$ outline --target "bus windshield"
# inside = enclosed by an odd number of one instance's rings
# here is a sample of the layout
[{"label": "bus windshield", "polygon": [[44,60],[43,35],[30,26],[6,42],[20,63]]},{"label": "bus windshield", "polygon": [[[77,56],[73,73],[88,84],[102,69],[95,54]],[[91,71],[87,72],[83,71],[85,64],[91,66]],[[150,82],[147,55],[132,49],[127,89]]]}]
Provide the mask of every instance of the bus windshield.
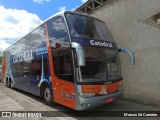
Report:
[{"label": "bus windshield", "polygon": [[66,18],[68,22],[69,27],[71,35],[71,37],[87,38],[100,40],[113,41],[112,37],[109,32],[107,28],[105,23],[99,20],[95,19],[91,17],[84,16],[75,14],[73,14],[69,13],[71,14],[66,14]]},{"label": "bus windshield", "polygon": [[97,82],[101,83],[107,82],[111,82],[115,80],[121,80],[122,78],[121,79],[120,62],[119,57],[117,53],[117,50],[113,49],[96,48],[90,47],[86,47],[84,48],[85,54],[85,66],[80,67],[82,76],[82,80],[79,82],[86,83],[97,83]]}]

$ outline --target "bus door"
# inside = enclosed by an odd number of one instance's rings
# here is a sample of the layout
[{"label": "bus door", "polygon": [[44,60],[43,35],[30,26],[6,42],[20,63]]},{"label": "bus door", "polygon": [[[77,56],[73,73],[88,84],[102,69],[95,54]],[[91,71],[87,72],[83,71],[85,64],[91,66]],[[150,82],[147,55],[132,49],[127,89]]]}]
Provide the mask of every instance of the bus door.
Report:
[{"label": "bus door", "polygon": [[71,108],[74,108],[74,87],[73,68],[72,53],[69,49],[68,51],[59,52],[58,56],[54,58],[53,56],[53,62],[55,75],[56,75],[58,79],[54,79],[53,82],[53,88],[54,86],[53,91],[54,101]]}]

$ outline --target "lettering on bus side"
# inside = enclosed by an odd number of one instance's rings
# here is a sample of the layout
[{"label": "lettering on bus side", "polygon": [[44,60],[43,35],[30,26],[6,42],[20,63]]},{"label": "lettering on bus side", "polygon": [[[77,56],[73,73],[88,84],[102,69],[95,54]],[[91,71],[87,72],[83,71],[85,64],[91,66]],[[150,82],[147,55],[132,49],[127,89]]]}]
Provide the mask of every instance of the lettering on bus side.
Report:
[{"label": "lettering on bus side", "polygon": [[31,50],[29,51],[27,51],[20,54],[16,55],[13,56],[13,63],[18,63],[19,62],[32,60],[34,58],[33,53],[33,51]]},{"label": "lettering on bus side", "polygon": [[61,93],[61,96],[67,98],[74,99],[74,95],[65,93]]},{"label": "lettering on bus side", "polygon": [[36,52],[36,55],[41,55],[47,53],[48,53],[48,51],[47,47],[41,47],[43,48],[38,48]]},{"label": "lettering on bus side", "polygon": [[113,46],[111,42],[107,42],[103,41],[102,43],[102,41],[98,41],[90,40],[90,44],[94,46],[98,46],[107,47],[113,48]]}]

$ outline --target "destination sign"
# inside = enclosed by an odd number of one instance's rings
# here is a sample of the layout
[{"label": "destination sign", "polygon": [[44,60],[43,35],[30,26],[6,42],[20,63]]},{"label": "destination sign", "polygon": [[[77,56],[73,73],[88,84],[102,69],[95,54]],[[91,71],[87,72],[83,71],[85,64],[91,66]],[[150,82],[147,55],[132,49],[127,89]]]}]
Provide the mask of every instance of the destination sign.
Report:
[{"label": "destination sign", "polygon": [[76,42],[82,45],[83,46],[91,46],[98,47],[109,48],[113,48],[117,49],[117,46],[115,42],[114,41],[100,40],[96,40],[85,38],[72,38],[72,42]]},{"label": "destination sign", "polygon": [[90,44],[94,46],[97,46],[108,47],[112,48],[113,46],[111,42],[100,41],[90,40]]}]

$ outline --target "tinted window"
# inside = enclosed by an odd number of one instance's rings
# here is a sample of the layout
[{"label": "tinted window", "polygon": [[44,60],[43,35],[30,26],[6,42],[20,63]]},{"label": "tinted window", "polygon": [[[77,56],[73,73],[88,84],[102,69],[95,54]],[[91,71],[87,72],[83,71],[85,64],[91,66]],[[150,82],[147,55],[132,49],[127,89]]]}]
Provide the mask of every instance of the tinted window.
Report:
[{"label": "tinted window", "polygon": [[72,56],[70,51],[66,51],[68,52],[61,52],[59,55],[59,56],[53,58],[53,62],[55,75],[59,77],[61,79],[68,81],[73,82],[73,71],[72,60]]},{"label": "tinted window", "polygon": [[65,53],[67,54],[61,53],[60,56],[60,74],[62,79],[73,82],[72,67],[72,57],[70,52]]},{"label": "tinted window", "polygon": [[67,29],[65,22],[63,18],[64,17],[56,17],[54,18],[53,18],[47,22],[47,26],[49,35],[50,43],[52,48],[57,48],[57,46],[60,47],[68,47],[69,45],[69,41]]},{"label": "tinted window", "polygon": [[14,77],[21,77],[23,74],[23,63],[16,63],[18,64],[13,64],[12,69],[12,70]]},{"label": "tinted window", "polygon": [[32,41],[29,43],[33,50],[33,48],[37,49],[35,48],[42,45],[42,44],[46,44],[46,39],[44,26],[41,26],[36,29],[31,33],[31,38],[30,36],[29,41]]},{"label": "tinted window", "polygon": [[8,49],[11,53],[12,55],[24,52],[25,51],[32,49],[32,50],[37,47],[40,46],[42,46],[40,45],[46,43],[45,36],[45,32],[44,25],[42,25],[40,26],[36,29],[34,30],[30,33],[25,36],[20,40],[13,45],[8,48]]},{"label": "tinted window", "polygon": [[31,71],[30,73],[30,67],[31,63],[30,62],[26,62],[24,63],[23,64],[23,75],[30,75]]},{"label": "tinted window", "polygon": [[42,64],[41,61],[43,60],[34,60],[33,62],[32,60],[31,67],[31,74],[34,76],[41,76],[41,68]]},{"label": "tinted window", "polygon": [[59,61],[59,57],[53,57],[53,63],[54,71],[55,75],[59,78],[60,76],[60,68]]},{"label": "tinted window", "polygon": [[47,22],[48,32],[49,32],[50,40],[55,39],[68,37],[67,29],[63,18],[61,17],[56,17],[52,19]]},{"label": "tinted window", "polygon": [[107,28],[105,23],[99,20],[89,17],[80,15],[72,14],[66,14],[66,18],[68,22],[69,27],[71,34],[72,37],[88,38],[93,39],[104,40],[109,41],[113,41],[113,39],[110,33]]},{"label": "tinted window", "polygon": [[[31,63],[31,74],[34,76],[41,76],[42,66],[42,60],[33,60]],[[44,69],[44,74],[45,76],[49,76],[49,68],[48,63],[49,65],[48,61],[49,60],[45,58],[43,61],[44,63],[44,67],[43,65]]]}]

